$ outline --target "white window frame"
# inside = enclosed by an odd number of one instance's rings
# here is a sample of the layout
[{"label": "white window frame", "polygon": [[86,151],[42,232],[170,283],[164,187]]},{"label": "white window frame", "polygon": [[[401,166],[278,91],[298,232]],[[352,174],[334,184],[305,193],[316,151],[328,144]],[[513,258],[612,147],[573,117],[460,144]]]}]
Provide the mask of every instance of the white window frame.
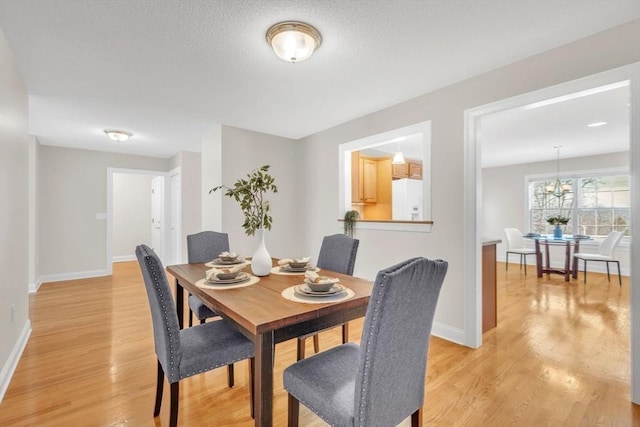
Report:
[{"label": "white window frame", "polygon": [[[574,180],[582,178],[593,177],[602,177],[626,175],[629,176],[629,185],[631,188],[631,179],[629,167],[618,167],[616,168],[610,168],[586,170],[568,171],[563,172],[559,175],[560,180],[572,179]],[[528,229],[532,231],[533,227],[531,222],[530,201],[530,195],[529,193],[530,183],[536,181],[553,181],[559,176],[555,173],[546,173],[544,174],[526,175],[524,178],[525,204],[525,219],[524,223],[527,224]],[[578,200],[576,197],[570,217],[574,218],[578,208]],[[630,236],[624,236],[621,242],[621,246],[628,246],[630,243]],[[576,234],[577,223],[572,223],[572,227],[571,234]],[[630,212],[631,214],[631,207],[629,207]]]}]

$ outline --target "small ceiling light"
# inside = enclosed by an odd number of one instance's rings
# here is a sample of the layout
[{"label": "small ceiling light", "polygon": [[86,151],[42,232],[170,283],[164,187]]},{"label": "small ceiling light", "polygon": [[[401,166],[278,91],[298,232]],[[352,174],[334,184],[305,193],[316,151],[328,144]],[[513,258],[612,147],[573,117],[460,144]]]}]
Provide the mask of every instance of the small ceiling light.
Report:
[{"label": "small ceiling light", "polygon": [[394,155],[392,160],[392,164],[405,164],[406,162],[402,152],[401,153],[399,146],[399,142],[397,145],[397,150]]},{"label": "small ceiling light", "polygon": [[132,133],[127,131],[122,130],[110,129],[105,129],[104,132],[108,138],[109,138],[114,141],[122,142],[127,141],[131,136],[132,138]]},{"label": "small ceiling light", "polygon": [[294,63],[303,61],[309,58],[312,54],[321,44],[322,38],[319,32],[313,27],[305,23],[294,21],[286,21],[273,25],[267,32],[266,37],[267,41],[272,47],[277,56],[286,61]]},{"label": "small ceiling light", "polygon": [[606,122],[602,121],[604,122],[599,122],[591,123],[586,126],[590,127],[597,127],[602,126],[607,124],[607,122]]}]

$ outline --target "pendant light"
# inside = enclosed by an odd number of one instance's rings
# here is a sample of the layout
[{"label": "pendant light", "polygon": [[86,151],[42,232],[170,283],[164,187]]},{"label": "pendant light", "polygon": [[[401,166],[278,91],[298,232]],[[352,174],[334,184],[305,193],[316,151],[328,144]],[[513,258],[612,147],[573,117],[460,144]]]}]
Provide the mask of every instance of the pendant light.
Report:
[{"label": "pendant light", "polygon": [[402,152],[401,153],[399,146],[399,142],[397,145],[397,150],[394,155],[392,160],[392,164],[396,165],[399,164],[405,164],[406,162]]},{"label": "pendant light", "polygon": [[546,192],[556,197],[561,197],[570,191],[571,187],[567,184],[562,184],[559,177],[559,167],[560,151],[561,145],[552,147],[557,150],[557,176],[554,184],[546,187]]}]

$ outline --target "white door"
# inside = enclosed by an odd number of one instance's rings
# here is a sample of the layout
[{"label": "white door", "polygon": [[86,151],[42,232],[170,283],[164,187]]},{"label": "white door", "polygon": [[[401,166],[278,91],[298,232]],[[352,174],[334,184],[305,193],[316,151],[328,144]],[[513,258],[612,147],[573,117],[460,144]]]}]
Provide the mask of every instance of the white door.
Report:
[{"label": "white door", "polygon": [[164,220],[162,215],[163,209],[163,177],[158,176],[153,179],[151,185],[152,209],[151,213],[152,217],[151,219],[152,233],[152,248],[162,260],[162,246],[163,224]]},{"label": "white door", "polygon": [[181,196],[181,176],[179,172],[170,176],[170,195],[171,193],[170,208],[171,215],[170,222],[170,260],[171,264],[178,264],[182,262],[181,257],[181,226],[181,212],[180,208],[181,204],[180,200]]}]

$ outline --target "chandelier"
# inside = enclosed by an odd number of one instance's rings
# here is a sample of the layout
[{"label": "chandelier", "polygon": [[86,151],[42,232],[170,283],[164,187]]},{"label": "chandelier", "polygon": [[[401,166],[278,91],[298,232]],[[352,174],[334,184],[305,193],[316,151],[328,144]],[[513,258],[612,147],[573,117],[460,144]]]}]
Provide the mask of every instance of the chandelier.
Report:
[{"label": "chandelier", "polygon": [[546,192],[556,197],[561,197],[570,191],[571,189],[570,185],[566,184],[562,184],[560,180],[559,169],[560,151],[561,145],[552,147],[557,150],[557,176],[554,184],[546,187]]}]

